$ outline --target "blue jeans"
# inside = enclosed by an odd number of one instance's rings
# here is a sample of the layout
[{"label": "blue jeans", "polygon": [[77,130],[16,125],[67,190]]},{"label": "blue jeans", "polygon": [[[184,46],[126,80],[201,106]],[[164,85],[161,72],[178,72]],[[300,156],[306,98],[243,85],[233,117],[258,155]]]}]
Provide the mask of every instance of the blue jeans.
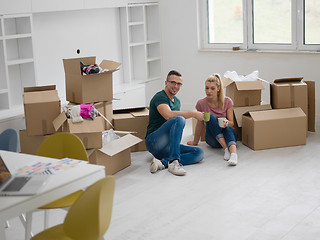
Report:
[{"label": "blue jeans", "polygon": [[201,161],[204,157],[203,150],[197,147],[189,146],[184,145],[180,144],[184,127],[185,127],[185,118],[178,116],[170,119],[165,122],[160,128],[153,132],[148,135],[145,140],[145,143],[148,150],[155,158],[160,159],[163,164],[167,168],[170,162],[176,159],[183,165],[187,165],[196,163]]},{"label": "blue jeans", "polygon": [[233,144],[236,145],[237,136],[237,132],[232,127],[228,126],[225,128],[221,128],[219,125],[217,117],[211,113],[210,117],[210,121],[206,123],[206,135],[205,137],[206,143],[212,147],[216,148],[220,148],[222,147],[218,141],[218,139],[224,137],[228,148]]}]

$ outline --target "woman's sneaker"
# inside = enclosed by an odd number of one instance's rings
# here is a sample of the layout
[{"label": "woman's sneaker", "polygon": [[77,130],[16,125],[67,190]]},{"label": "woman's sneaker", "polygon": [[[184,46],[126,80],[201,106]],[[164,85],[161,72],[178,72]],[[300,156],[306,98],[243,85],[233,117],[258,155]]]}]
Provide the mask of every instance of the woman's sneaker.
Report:
[{"label": "woman's sneaker", "polygon": [[153,173],[157,172],[159,170],[163,170],[165,167],[160,160],[159,160],[155,158],[153,158],[150,166],[150,172]]},{"label": "woman's sneaker", "polygon": [[186,172],[182,167],[182,166],[179,162],[178,160],[174,160],[173,162],[168,165],[168,171],[175,175],[180,176],[182,176],[186,174]]}]

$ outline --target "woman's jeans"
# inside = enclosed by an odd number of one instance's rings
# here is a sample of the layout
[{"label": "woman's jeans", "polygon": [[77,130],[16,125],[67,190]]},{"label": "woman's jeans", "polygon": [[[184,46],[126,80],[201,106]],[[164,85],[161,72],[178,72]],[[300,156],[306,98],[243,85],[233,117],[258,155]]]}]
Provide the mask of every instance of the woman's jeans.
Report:
[{"label": "woman's jeans", "polygon": [[228,126],[225,128],[221,128],[219,125],[217,117],[211,113],[210,117],[210,121],[206,123],[206,133],[205,140],[206,138],[206,143],[212,147],[216,148],[220,148],[222,147],[218,141],[218,139],[224,137],[228,148],[233,144],[236,145],[236,142],[238,135],[237,133],[232,127]]},{"label": "woman's jeans", "polygon": [[185,118],[178,116],[170,119],[165,122],[160,128],[153,132],[148,135],[145,140],[145,143],[148,150],[155,158],[160,159],[163,164],[167,168],[170,162],[176,159],[183,165],[187,165],[192,164],[199,162],[203,159],[204,155],[203,150],[197,147],[189,146],[184,145],[180,144],[184,127],[185,127]]}]

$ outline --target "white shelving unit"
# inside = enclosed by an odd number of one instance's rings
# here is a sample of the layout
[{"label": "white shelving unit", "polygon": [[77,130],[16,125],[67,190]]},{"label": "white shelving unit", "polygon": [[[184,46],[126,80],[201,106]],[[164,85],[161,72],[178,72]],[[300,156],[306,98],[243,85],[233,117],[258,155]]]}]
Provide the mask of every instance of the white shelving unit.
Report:
[{"label": "white shelving unit", "polygon": [[127,6],[120,9],[121,13],[121,22],[123,54],[123,64],[125,71],[124,75],[126,83],[137,84],[160,79],[162,71],[161,72],[160,38],[159,9],[158,2],[149,2],[145,3],[129,3]]},{"label": "white shelving unit", "polygon": [[21,112],[23,115],[23,105],[22,96],[24,87],[31,86],[35,86],[36,84],[33,48],[32,39],[32,18],[31,14],[20,14],[16,15],[4,15],[0,16],[0,72],[2,73],[0,76],[0,116],[13,114],[17,116],[17,112]]}]

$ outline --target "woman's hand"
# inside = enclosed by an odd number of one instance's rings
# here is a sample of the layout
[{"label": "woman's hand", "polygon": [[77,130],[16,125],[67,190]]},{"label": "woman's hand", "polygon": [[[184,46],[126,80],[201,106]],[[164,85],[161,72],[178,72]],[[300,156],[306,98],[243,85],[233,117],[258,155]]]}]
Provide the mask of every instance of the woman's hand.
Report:
[{"label": "woman's hand", "polygon": [[193,141],[189,141],[188,140],[187,145],[196,146],[199,144]]}]

